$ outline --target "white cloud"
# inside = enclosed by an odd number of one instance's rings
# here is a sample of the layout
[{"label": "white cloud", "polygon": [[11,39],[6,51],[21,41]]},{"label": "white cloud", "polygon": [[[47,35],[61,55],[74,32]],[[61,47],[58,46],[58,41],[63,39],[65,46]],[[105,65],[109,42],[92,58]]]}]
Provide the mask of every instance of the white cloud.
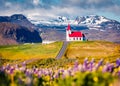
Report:
[{"label": "white cloud", "polygon": [[39,0],[33,0],[33,4],[35,5],[39,5]]},{"label": "white cloud", "polygon": [[5,7],[11,7],[12,5],[12,3],[8,2],[6,2],[5,5]]},{"label": "white cloud", "polygon": [[[36,15],[36,19],[39,18],[37,19],[41,18],[39,19],[48,18],[46,17],[51,18],[49,17],[55,18],[57,16],[67,16],[65,17],[69,16],[71,17],[82,16],[91,14],[95,14],[99,15],[99,13],[103,13],[107,16],[111,15],[112,14],[118,15],[119,17],[120,13],[120,4],[115,4],[117,3],[117,1],[115,2],[111,0],[62,0],[55,3],[54,2],[55,0],[47,0],[49,1],[45,0],[25,0],[24,3],[20,2],[19,3],[14,1],[15,2],[13,2],[9,0],[0,0],[0,6],[1,4],[0,11],[0,15],[10,15],[19,13],[24,14],[30,17],[35,17]],[[109,14],[109,15],[106,15],[105,12]],[[53,1],[53,3],[51,2],[52,1]],[[119,20],[120,22],[120,17]],[[120,1],[118,2],[119,3]],[[114,16],[113,17],[114,19]]]},{"label": "white cloud", "polygon": [[88,10],[85,10],[81,8],[82,9],[74,7],[68,7],[70,8],[65,7],[61,9],[61,7],[58,7],[52,6],[51,9],[38,8],[34,9],[27,10],[23,12],[23,13],[31,19],[40,20],[48,19],[53,18],[57,18],[59,16],[64,16],[73,18],[77,16],[82,16],[91,14],[95,13],[95,10],[94,9],[90,9],[88,13]]}]

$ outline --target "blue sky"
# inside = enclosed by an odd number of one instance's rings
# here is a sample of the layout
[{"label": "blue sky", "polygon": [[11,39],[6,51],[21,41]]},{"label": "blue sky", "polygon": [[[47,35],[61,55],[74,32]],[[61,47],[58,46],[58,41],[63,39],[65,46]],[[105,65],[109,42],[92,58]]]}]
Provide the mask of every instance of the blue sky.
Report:
[{"label": "blue sky", "polygon": [[77,16],[95,15],[101,15],[106,17],[112,19],[116,20],[120,22],[120,0],[0,0],[0,14],[1,16],[6,15],[19,14],[17,13],[23,14],[29,17],[34,18],[36,16],[37,16],[36,18],[44,19],[45,18],[50,18],[58,16],[64,16],[73,18]]}]

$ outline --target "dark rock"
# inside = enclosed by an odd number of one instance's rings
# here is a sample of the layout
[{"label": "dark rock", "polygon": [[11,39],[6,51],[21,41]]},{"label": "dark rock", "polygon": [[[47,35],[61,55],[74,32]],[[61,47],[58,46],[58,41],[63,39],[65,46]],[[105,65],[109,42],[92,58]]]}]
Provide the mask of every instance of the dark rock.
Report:
[{"label": "dark rock", "polygon": [[[8,39],[13,40],[17,43],[30,43],[34,42],[32,43],[42,42],[42,40],[39,34],[36,30],[30,30],[26,27],[11,23],[7,22],[4,22],[0,23],[0,35],[1,37],[0,38],[3,40],[0,40],[0,41]],[[2,43],[1,41],[0,43]]]}]

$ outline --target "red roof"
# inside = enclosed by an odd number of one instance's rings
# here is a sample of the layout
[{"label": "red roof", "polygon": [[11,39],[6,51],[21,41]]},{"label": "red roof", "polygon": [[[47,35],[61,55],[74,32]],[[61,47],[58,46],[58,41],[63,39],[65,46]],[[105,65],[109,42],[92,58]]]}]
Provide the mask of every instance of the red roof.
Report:
[{"label": "red roof", "polygon": [[82,37],[82,32],[71,32],[73,33],[69,34],[69,37]]},{"label": "red roof", "polygon": [[67,29],[67,30],[71,30],[71,27],[69,23]]}]

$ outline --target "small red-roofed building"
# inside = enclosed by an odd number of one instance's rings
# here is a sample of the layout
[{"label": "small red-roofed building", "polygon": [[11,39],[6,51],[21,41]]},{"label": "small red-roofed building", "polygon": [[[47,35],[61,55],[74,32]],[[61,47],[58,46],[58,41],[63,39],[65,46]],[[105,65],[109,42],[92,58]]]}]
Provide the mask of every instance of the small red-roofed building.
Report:
[{"label": "small red-roofed building", "polygon": [[71,27],[69,23],[66,30],[66,41],[84,41],[85,40],[85,36],[82,32],[78,31],[71,31]]}]

